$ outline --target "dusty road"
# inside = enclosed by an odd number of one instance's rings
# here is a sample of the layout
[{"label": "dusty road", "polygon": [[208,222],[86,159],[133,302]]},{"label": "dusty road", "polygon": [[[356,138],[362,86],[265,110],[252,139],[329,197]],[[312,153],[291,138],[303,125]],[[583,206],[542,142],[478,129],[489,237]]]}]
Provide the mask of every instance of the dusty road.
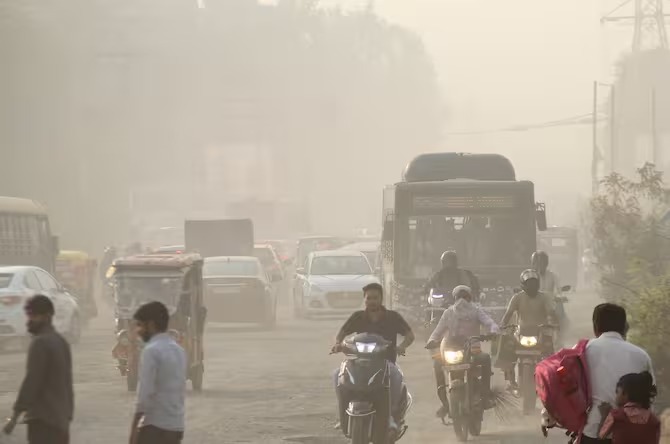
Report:
[{"label": "dusty road", "polygon": [[[346,442],[333,429],[335,407],[330,375],[339,362],[339,357],[327,355],[332,338],[342,321],[291,321],[289,306],[284,308],[278,328],[272,332],[260,332],[244,326],[237,328],[211,324],[206,331],[206,358],[205,389],[201,394],[188,392],[186,444],[243,443],[282,443],[333,444]],[[72,444],[115,444],[127,442],[128,426],[133,409],[133,396],[126,392],[124,380],[118,375],[110,355],[113,338],[111,318],[101,316],[87,332],[81,344],[75,348],[76,413],[72,431]],[[410,428],[401,442],[408,444],[455,443],[452,430],[442,425],[433,415],[437,407],[430,361],[422,345],[417,343],[400,362],[415,400],[408,422]],[[537,417],[517,417],[505,425],[499,423],[491,413],[485,419],[482,436],[471,441],[481,443],[563,443],[567,440],[557,431],[547,441],[539,434]],[[0,409],[9,412],[22,376],[25,356],[18,354],[0,355]],[[567,310],[572,321],[571,339],[590,335],[590,316],[597,299],[587,294],[572,294]],[[21,426],[7,443],[24,443],[24,430]]]}]

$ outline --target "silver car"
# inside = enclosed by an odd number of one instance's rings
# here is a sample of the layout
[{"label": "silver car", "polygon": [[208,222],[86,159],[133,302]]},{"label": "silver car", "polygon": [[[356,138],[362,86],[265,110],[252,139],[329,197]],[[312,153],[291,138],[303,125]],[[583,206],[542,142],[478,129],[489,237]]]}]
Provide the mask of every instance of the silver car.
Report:
[{"label": "silver car", "polygon": [[366,256],[359,251],[339,250],[311,252],[307,257],[303,266],[296,269],[296,278],[293,295],[294,312],[297,317],[307,317],[323,315],[350,315],[352,311],[363,307],[363,297],[362,288],[371,283],[379,283]]}]

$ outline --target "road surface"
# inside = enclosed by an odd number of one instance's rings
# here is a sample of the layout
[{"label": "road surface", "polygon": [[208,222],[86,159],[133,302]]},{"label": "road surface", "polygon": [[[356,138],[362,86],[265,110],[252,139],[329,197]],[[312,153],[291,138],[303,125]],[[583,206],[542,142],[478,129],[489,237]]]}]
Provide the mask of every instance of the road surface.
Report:
[{"label": "road surface", "polygon": [[[284,305],[277,329],[271,332],[258,331],[247,326],[209,325],[206,332],[205,353],[205,388],[199,395],[189,390],[187,401],[187,428],[184,444],[257,443],[277,443],[334,444],[347,442],[332,427],[335,421],[335,403],[331,379],[332,370],[339,365],[340,358],[328,354],[334,336],[342,320],[307,321],[291,319],[291,308]],[[127,442],[128,428],[133,412],[133,395],[126,391],[124,381],[118,374],[110,353],[114,339],[112,318],[103,312],[85,334],[80,345],[74,348],[76,404],[75,419],[72,428],[72,444],[115,444]],[[409,444],[456,443],[452,429],[444,426],[433,416],[437,407],[431,363],[422,344],[416,343],[399,362],[405,374],[415,402],[408,418],[409,430],[401,442]],[[523,417],[516,412],[508,423],[500,423],[493,413],[487,412],[482,434],[471,442],[509,444],[566,443],[565,437],[557,430],[546,440],[539,434],[539,417]],[[23,353],[0,354],[0,409],[9,414],[23,374],[25,357]],[[569,340],[591,335],[590,315],[597,298],[588,294],[573,294],[567,309],[572,322]],[[21,425],[7,442],[20,444],[25,442],[25,428]],[[500,375],[494,381],[501,382]]]}]

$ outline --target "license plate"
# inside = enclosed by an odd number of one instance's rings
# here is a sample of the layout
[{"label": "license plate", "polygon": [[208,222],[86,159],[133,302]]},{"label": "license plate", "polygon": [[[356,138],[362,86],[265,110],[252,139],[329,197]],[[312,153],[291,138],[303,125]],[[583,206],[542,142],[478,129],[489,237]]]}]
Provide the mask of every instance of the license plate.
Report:
[{"label": "license plate", "polygon": [[516,354],[518,355],[531,356],[540,356],[541,354],[541,352],[537,350],[517,350]]},{"label": "license plate", "polygon": [[450,371],[468,370],[466,369],[470,368],[470,364],[464,363],[465,364],[447,365],[446,364],[445,368]]},{"label": "license plate", "polygon": [[232,294],[239,293],[239,288],[235,287],[215,287],[212,289],[214,293],[219,294]]}]

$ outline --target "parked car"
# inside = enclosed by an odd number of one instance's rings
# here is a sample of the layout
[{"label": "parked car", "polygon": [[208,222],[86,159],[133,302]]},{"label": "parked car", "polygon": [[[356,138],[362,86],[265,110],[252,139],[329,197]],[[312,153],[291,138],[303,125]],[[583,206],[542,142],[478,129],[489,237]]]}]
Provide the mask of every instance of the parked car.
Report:
[{"label": "parked car", "polygon": [[363,307],[363,299],[362,288],[367,284],[379,281],[374,275],[371,265],[364,254],[358,251],[340,250],[327,250],[310,253],[304,267],[296,268],[296,281],[294,287],[294,312],[297,317],[307,317],[315,315],[349,315],[354,310]]},{"label": "parked car", "polygon": [[0,342],[4,343],[11,342],[27,344],[29,336],[26,330],[26,318],[24,312],[24,307],[26,300],[37,294],[42,294],[50,298],[54,304],[55,314],[53,321],[55,329],[63,334],[73,344],[79,341],[81,333],[81,323],[80,310],[76,298],[67,291],[54,277],[44,270],[38,267],[28,266],[10,266],[8,267],[0,267]]},{"label": "parked car", "polygon": [[203,271],[204,293],[204,299],[207,310],[207,320],[217,322],[247,322],[258,323],[267,328],[273,328],[276,322],[276,299],[270,278],[264,269],[259,259],[255,257],[230,256],[228,257],[211,257],[205,259]]}]

